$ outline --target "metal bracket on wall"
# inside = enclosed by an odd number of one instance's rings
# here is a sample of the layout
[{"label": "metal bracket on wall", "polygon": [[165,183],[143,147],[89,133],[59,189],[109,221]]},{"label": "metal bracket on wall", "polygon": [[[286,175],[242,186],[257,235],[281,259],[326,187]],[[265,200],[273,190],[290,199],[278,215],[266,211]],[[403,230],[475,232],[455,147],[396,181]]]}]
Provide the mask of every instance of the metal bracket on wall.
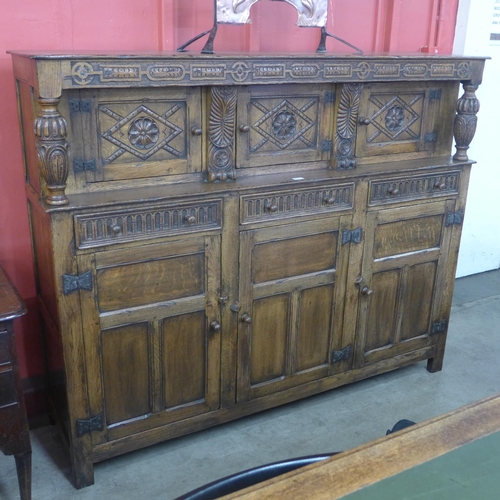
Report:
[{"label": "metal bracket on wall", "polygon": [[70,275],[64,274],[62,275],[63,287],[63,291],[65,295],[78,290],[87,290],[91,291],[93,287],[92,271],[87,272],[80,275]]},{"label": "metal bracket on wall", "polygon": [[361,242],[362,236],[362,229],[360,226],[359,228],[352,230],[346,230],[342,231],[342,245],[346,244],[350,242],[359,244]]},{"label": "metal bracket on wall", "polygon": [[104,428],[104,423],[103,414],[101,414],[89,419],[82,419],[76,421],[76,432],[78,438],[93,431],[102,431]]}]

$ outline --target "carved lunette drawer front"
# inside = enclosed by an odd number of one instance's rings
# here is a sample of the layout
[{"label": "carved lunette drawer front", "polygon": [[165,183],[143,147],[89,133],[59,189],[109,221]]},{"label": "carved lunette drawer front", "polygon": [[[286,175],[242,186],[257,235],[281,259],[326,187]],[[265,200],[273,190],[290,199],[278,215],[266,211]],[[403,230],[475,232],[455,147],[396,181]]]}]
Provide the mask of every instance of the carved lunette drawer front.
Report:
[{"label": "carved lunette drawer front", "polygon": [[453,171],[439,174],[385,179],[374,181],[370,181],[370,187],[369,204],[374,205],[396,203],[402,200],[428,198],[453,194],[458,194],[460,177],[459,171]]},{"label": "carved lunette drawer front", "polygon": [[93,247],[118,242],[146,239],[208,229],[216,229],[221,227],[222,200],[216,199],[197,203],[169,205],[162,205],[109,212],[75,215],[75,222],[78,248]]},{"label": "carved lunette drawer front", "polygon": [[274,218],[295,217],[295,216],[335,211],[348,210],[353,207],[354,183],[308,189],[299,189],[255,195],[242,196],[240,203],[240,217],[241,223],[249,223],[261,220],[270,220]]}]

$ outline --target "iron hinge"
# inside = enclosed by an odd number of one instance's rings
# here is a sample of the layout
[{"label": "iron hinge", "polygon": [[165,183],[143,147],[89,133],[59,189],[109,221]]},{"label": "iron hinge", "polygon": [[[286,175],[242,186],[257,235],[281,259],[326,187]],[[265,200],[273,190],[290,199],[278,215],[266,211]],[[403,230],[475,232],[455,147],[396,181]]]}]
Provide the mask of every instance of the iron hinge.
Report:
[{"label": "iron hinge", "polygon": [[63,293],[66,295],[74,291],[81,290],[87,290],[91,291],[93,287],[92,271],[89,271],[80,275],[70,275],[64,274],[62,275],[63,287]]},{"label": "iron hinge", "polygon": [[96,159],[86,161],[82,160],[74,160],[73,164],[74,172],[91,171],[95,171],[97,170],[96,163]]},{"label": "iron hinge", "polygon": [[321,144],[321,148],[322,152],[331,152],[333,149],[333,141],[331,140],[323,140]]},{"label": "iron hinge", "polygon": [[334,92],[325,92],[324,97],[324,103],[326,104],[331,103],[335,103],[336,99],[336,93]]},{"label": "iron hinge", "polygon": [[444,320],[437,322],[433,322],[431,326],[431,335],[434,334],[443,333],[445,332],[447,328],[448,321],[449,320],[445,319]]},{"label": "iron hinge", "polygon": [[442,95],[442,90],[440,89],[431,89],[429,93],[429,99],[432,100],[440,100]]},{"label": "iron hinge", "polygon": [[103,413],[89,419],[76,420],[76,432],[78,438],[93,431],[100,431],[104,430],[104,422]]},{"label": "iron hinge", "polygon": [[362,236],[362,229],[360,226],[359,228],[352,230],[346,230],[342,231],[342,245],[344,245],[351,242],[359,244],[361,242]]},{"label": "iron hinge", "polygon": [[446,215],[446,221],[445,225],[447,226],[454,225],[461,225],[463,221],[464,212],[463,209],[456,212],[448,212]]},{"label": "iron hinge", "polygon": [[430,133],[426,133],[424,137],[424,142],[427,143],[435,143],[437,140],[437,134],[436,132],[432,132]]},{"label": "iron hinge", "polygon": [[337,363],[346,360],[348,360],[351,354],[351,345],[348,346],[341,350],[333,351],[332,356],[332,363]]},{"label": "iron hinge", "polygon": [[91,112],[91,100],[78,100],[70,99],[69,102],[70,113],[81,112]]}]

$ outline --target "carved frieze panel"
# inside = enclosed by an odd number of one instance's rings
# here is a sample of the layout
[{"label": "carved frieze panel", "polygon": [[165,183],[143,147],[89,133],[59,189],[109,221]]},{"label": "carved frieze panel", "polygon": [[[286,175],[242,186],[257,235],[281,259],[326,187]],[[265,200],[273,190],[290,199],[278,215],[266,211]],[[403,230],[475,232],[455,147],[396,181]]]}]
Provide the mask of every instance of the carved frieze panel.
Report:
[{"label": "carved frieze panel", "polygon": [[227,58],[208,59],[178,58],[167,61],[134,59],[125,61],[113,60],[76,60],[70,62],[70,73],[64,78],[64,88],[70,88],[132,86],[160,86],[166,84],[187,85],[234,84],[304,82],[339,82],[429,80],[465,80],[471,78],[474,73],[473,65],[468,61],[442,59],[434,61],[410,58],[400,58],[396,61],[373,58],[366,60],[344,58],[312,57],[307,59],[292,58],[273,58],[272,61],[261,57],[241,59]]}]

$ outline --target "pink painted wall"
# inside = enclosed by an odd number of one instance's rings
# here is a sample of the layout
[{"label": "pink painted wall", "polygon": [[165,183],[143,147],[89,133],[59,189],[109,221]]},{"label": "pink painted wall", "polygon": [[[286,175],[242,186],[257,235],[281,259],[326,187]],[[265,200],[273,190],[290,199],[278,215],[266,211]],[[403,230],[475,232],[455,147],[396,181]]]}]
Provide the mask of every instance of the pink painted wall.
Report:
[{"label": "pink painted wall", "polygon": [[[24,378],[44,375],[43,351],[38,324],[38,315],[24,185],[20,138],[18,131],[14,81],[10,57],[5,50],[118,50],[123,52],[137,50],[172,50],[197,34],[211,27],[213,16],[213,4],[210,0],[45,0],[4,0],[0,22],[0,263],[6,270],[28,305],[29,314],[16,324],[21,373]],[[329,23],[328,30],[366,51],[416,52],[427,46],[445,53],[451,53],[458,0],[329,0]],[[293,7],[284,3],[265,0],[252,7],[252,24],[245,26],[221,26],[215,44],[216,51],[306,52],[315,50],[319,40],[318,29],[302,29],[295,26],[297,15]],[[329,51],[345,52],[344,47],[331,39],[326,43]],[[190,50],[199,52],[204,40],[193,45]]]}]

